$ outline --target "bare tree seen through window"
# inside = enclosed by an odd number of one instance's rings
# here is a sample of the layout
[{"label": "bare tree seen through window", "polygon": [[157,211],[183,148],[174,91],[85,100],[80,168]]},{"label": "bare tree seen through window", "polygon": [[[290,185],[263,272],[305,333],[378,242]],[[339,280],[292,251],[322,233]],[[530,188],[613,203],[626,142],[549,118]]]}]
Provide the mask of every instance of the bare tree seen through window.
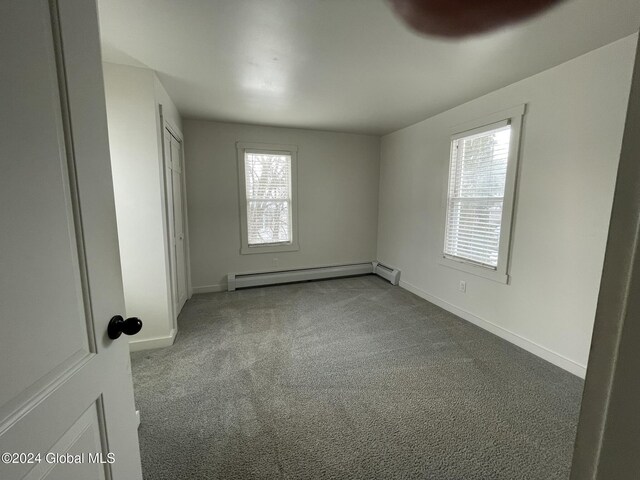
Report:
[{"label": "bare tree seen through window", "polygon": [[245,173],[247,204],[247,227],[249,245],[258,245],[291,243],[291,156],[283,154],[255,153],[246,152],[245,157]]}]

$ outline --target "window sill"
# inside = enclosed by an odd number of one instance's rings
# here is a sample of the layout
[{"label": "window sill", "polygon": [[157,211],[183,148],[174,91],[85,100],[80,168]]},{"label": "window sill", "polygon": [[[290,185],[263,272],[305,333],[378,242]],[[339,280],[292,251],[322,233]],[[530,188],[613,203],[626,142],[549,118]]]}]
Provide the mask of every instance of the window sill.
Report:
[{"label": "window sill", "polygon": [[509,282],[509,276],[505,273],[498,270],[493,270],[470,262],[466,262],[463,260],[456,260],[442,256],[438,259],[438,263],[443,266],[461,271],[497,282],[497,283],[508,284]]},{"label": "window sill", "polygon": [[292,243],[288,244],[276,244],[272,245],[252,246],[247,246],[243,245],[240,252],[242,254],[261,254],[283,252],[288,252],[299,251],[299,245],[296,243]]}]

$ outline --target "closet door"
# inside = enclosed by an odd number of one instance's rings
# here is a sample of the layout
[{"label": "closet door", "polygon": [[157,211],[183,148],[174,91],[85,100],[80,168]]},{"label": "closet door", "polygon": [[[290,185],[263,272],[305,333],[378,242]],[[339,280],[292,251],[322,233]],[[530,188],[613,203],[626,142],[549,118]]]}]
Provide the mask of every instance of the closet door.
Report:
[{"label": "closet door", "polygon": [[185,232],[184,197],[182,142],[166,127],[164,133],[166,174],[167,202],[170,246],[171,268],[172,297],[175,315],[177,317],[188,297]]},{"label": "closet door", "polygon": [[183,173],[182,143],[172,136],[171,141],[172,177],[173,202],[175,241],[175,250],[177,281],[176,289],[177,311],[181,310],[188,297],[187,288],[186,251],[185,239],[184,210]]}]

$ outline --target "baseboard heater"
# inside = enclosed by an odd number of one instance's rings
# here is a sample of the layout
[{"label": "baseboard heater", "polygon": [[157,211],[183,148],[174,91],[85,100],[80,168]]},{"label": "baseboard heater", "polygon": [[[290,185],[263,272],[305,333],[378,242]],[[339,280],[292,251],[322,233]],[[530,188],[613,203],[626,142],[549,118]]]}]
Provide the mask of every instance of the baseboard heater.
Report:
[{"label": "baseboard heater", "polygon": [[[353,276],[363,275],[375,273],[388,280],[393,284],[397,286],[397,278],[399,278],[399,271],[391,269],[376,262],[338,266],[312,268],[292,270],[242,274],[230,273],[227,276],[227,290],[232,291],[241,288],[279,284]],[[392,279],[396,278],[396,284]]]},{"label": "baseboard heater", "polygon": [[399,282],[400,276],[400,271],[387,266],[378,262],[373,262],[373,273],[389,281],[393,285],[397,286]]}]

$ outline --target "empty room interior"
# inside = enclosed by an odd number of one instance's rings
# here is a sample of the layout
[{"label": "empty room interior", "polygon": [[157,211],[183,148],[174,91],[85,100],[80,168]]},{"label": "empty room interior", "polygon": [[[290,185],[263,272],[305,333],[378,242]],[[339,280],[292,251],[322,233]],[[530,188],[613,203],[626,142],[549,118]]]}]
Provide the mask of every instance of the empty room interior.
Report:
[{"label": "empty room interior", "polygon": [[[543,480],[632,479],[640,476],[580,476],[576,463],[587,457],[588,429],[576,444],[578,431],[595,416],[583,403],[583,392],[596,391],[602,382],[592,370],[596,317],[606,324],[603,271],[615,238],[612,217],[629,108],[640,17],[638,0],[543,0],[535,2],[436,2],[416,0],[104,0],[72,12],[63,0],[42,3],[54,36],[50,65],[57,65],[63,111],[57,124],[76,163],[69,167],[69,221],[76,225],[78,297],[98,323],[99,291],[109,290],[97,275],[95,245],[101,212],[91,200],[103,186],[113,194],[115,262],[109,262],[124,299],[105,333],[85,347],[97,358],[120,348],[123,375],[134,394],[93,394],[64,426],[48,425],[49,445],[81,445],[90,428],[105,454],[123,446],[130,456],[119,453],[93,476],[67,465],[59,477],[39,465],[32,470],[7,470],[0,478],[93,478],[143,479],[359,479],[420,478],[438,480],[530,479]],[[3,381],[8,395],[0,397],[0,446],[11,453],[36,431],[37,407],[21,408],[22,397],[37,405],[57,405],[54,386],[41,395],[15,376]],[[104,130],[105,171],[90,182],[82,164],[83,142]],[[30,340],[15,333],[1,345],[13,366]],[[103,126],[78,113],[89,99],[106,112]],[[22,296],[21,304],[5,303],[3,314],[18,316],[31,301]],[[120,441],[114,411],[133,440]],[[96,68],[78,69],[90,57]]]},{"label": "empty room interior", "polygon": [[142,317],[145,328],[130,343],[143,469],[148,478],[316,478],[418,476],[429,478],[566,478],[569,470],[592,331],[636,45],[639,13],[637,2],[567,2],[528,21],[493,32],[454,39],[421,35],[407,27],[384,2],[200,2],[192,4],[99,0],[107,112],[127,315]]}]

